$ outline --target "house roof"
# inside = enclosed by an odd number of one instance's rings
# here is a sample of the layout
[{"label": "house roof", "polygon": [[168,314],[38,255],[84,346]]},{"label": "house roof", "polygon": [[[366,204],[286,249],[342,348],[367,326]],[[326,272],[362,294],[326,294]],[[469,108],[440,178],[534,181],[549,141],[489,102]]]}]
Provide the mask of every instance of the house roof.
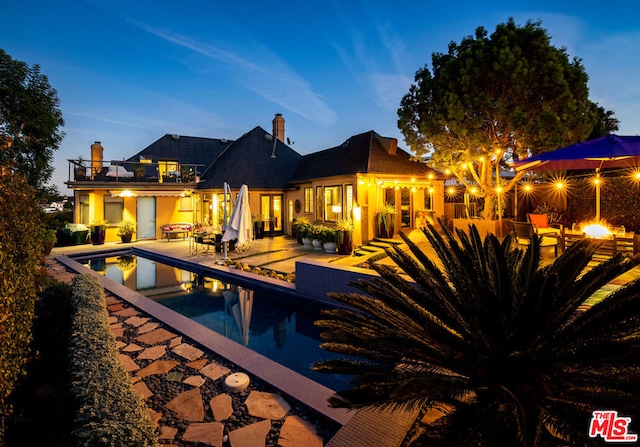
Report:
[{"label": "house roof", "polygon": [[162,137],[126,161],[139,161],[141,157],[148,159],[155,163],[159,160],[175,160],[185,164],[203,164],[204,166],[198,170],[203,171],[214,159],[220,155],[223,151],[232,141],[230,140],[174,135],[167,134]]},{"label": "house roof", "polygon": [[[292,175],[302,156],[281,141],[276,139],[268,132],[257,126],[227,146],[201,175],[202,182],[197,187],[207,189],[220,189],[226,181],[233,188],[239,188],[243,183],[254,189],[284,189],[288,187]],[[275,158],[271,157],[275,152]]]},{"label": "house roof", "polygon": [[397,140],[393,138],[383,137],[372,130],[367,132],[352,136],[339,146],[303,156],[291,179],[292,182],[300,182],[312,179],[336,175],[361,174],[376,174],[414,176],[423,176],[432,171],[423,163],[413,160],[410,154],[397,147]]}]

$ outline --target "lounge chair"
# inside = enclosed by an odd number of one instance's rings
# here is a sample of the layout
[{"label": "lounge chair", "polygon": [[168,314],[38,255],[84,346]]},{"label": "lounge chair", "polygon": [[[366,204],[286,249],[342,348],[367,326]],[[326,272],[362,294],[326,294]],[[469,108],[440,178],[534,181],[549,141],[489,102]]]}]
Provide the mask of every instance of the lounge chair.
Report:
[{"label": "lounge chair", "polygon": [[557,258],[558,254],[558,247],[560,236],[553,233],[548,233],[540,236],[535,230],[534,224],[530,222],[526,222],[510,221],[511,224],[515,241],[519,245],[527,246],[531,243],[531,239],[534,235],[539,238],[541,247],[547,247],[554,246],[554,253]]}]

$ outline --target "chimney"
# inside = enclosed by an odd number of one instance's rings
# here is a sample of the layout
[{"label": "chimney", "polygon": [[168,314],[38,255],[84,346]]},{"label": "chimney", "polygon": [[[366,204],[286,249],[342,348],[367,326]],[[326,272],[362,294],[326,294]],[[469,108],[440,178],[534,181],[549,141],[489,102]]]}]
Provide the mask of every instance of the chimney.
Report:
[{"label": "chimney", "polygon": [[277,113],[272,121],[273,125],[273,130],[272,134],[279,140],[284,143],[285,131],[285,120],[280,113]]},{"label": "chimney", "polygon": [[99,141],[95,141],[91,146],[91,172],[92,180],[95,175],[99,175],[102,173],[103,163],[103,147]]}]

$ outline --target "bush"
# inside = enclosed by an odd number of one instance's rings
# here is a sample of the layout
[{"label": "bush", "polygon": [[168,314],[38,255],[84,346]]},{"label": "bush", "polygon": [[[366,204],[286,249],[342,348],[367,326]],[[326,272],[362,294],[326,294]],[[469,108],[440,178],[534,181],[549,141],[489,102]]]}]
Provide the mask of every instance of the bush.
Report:
[{"label": "bush", "polygon": [[77,401],[78,409],[73,432],[77,446],[95,447],[106,446],[114,447],[123,446],[158,446],[158,442],[145,404],[133,389],[129,377],[120,362],[115,340],[110,330],[103,289],[95,278],[89,275],[76,275],[72,285],[72,306],[74,310],[72,321],[70,351],[70,368],[71,390]]},{"label": "bush", "polygon": [[[30,348],[35,303],[37,291],[36,282],[39,262],[43,248],[41,225],[42,212],[37,203],[35,190],[20,176],[0,174],[0,247],[0,363],[2,371],[0,375],[0,417],[5,417],[12,412],[7,400],[15,388],[17,380],[24,374],[26,361]],[[0,428],[0,445],[4,436],[3,428]]]}]

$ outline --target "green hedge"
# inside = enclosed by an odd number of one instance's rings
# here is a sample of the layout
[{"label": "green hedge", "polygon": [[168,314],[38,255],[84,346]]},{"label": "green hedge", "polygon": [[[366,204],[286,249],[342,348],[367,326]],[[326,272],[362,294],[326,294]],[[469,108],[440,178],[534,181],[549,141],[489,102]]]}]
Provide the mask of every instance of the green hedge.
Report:
[{"label": "green hedge", "polygon": [[[7,400],[15,388],[17,381],[24,373],[31,342],[35,300],[37,295],[36,283],[40,258],[42,253],[41,210],[37,204],[35,190],[25,180],[18,176],[0,173],[0,241],[0,417],[4,418],[12,412]],[[0,445],[4,436],[2,425],[0,423]]]},{"label": "green hedge", "polygon": [[72,285],[72,306],[74,310],[72,321],[70,351],[70,368],[71,390],[78,403],[78,410],[74,425],[73,433],[77,446],[95,447],[106,446],[114,447],[125,446],[159,446],[146,406],[138,394],[134,391],[129,377],[120,362],[115,340],[110,331],[103,288],[92,275],[76,275]]}]

